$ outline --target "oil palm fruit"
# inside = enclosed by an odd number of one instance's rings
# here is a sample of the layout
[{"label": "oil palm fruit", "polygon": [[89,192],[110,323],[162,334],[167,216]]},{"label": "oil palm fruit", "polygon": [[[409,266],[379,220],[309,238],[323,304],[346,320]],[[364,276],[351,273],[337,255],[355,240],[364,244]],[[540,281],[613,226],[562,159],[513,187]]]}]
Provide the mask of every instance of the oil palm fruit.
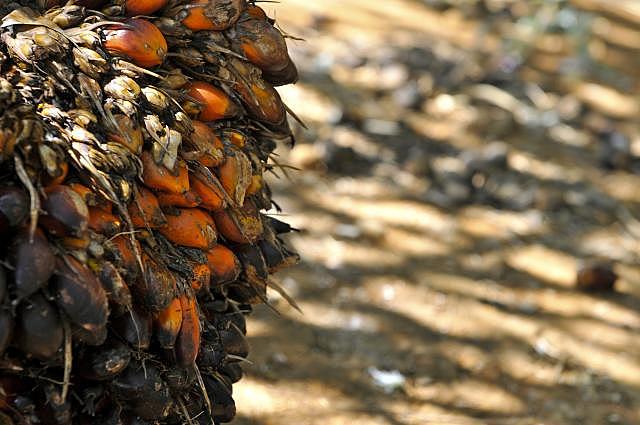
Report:
[{"label": "oil palm fruit", "polygon": [[150,424],[219,423],[231,421],[236,410],[230,386],[242,377],[241,360],[249,354],[245,318],[252,303],[264,301],[271,274],[298,261],[281,236],[293,228],[267,215],[272,195],[262,171],[275,168],[269,163],[277,142],[294,142],[286,119],[287,109],[273,87],[296,81],[297,73],[287,51],[285,39],[268,15],[251,0],[17,0],[0,7],[0,424]]}]

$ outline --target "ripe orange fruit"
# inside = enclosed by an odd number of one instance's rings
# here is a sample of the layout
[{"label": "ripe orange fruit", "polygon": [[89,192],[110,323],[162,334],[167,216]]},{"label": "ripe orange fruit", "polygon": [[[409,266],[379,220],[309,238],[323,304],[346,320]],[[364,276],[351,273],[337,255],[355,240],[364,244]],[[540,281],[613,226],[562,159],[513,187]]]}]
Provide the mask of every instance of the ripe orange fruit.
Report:
[{"label": "ripe orange fruit", "polygon": [[193,99],[201,105],[198,118],[202,121],[212,121],[232,117],[238,114],[239,110],[238,106],[234,103],[224,91],[208,83],[200,81],[195,81],[187,86],[187,95]]},{"label": "ripe orange fruit", "polygon": [[149,15],[164,7],[168,2],[168,0],[127,0],[125,4],[125,11],[128,16],[145,15]]},{"label": "ripe orange fruit", "polygon": [[137,65],[143,67],[153,67],[162,64],[167,53],[168,48],[166,40],[158,28],[153,24],[143,19],[135,18],[125,20],[123,26],[110,26],[105,31],[105,39],[103,44],[107,51],[112,54],[118,56],[124,56],[128,58]]},{"label": "ripe orange fruit", "polygon": [[215,0],[194,0],[188,7],[186,17],[182,19],[182,24],[193,31],[208,30],[222,31],[232,26],[238,19],[245,6],[244,0],[233,0],[229,1]]}]

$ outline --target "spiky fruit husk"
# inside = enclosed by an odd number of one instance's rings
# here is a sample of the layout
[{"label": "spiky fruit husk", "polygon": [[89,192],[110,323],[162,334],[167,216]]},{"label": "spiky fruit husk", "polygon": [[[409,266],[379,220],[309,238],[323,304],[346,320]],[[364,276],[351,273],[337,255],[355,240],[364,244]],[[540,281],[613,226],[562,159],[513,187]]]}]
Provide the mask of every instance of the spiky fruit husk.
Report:
[{"label": "spiky fruit husk", "polygon": [[[248,354],[244,316],[251,311],[251,305],[265,301],[271,274],[296,262],[297,258],[279,236],[289,227],[265,214],[272,207],[271,193],[263,177],[277,143],[293,143],[285,107],[273,86],[296,81],[297,73],[287,53],[283,36],[253,2],[242,0],[76,0],[23,0],[0,5],[0,322],[0,418],[3,424],[166,424],[230,422],[235,413],[231,385],[241,377],[240,363]],[[145,17],[129,17],[144,9]]]}]

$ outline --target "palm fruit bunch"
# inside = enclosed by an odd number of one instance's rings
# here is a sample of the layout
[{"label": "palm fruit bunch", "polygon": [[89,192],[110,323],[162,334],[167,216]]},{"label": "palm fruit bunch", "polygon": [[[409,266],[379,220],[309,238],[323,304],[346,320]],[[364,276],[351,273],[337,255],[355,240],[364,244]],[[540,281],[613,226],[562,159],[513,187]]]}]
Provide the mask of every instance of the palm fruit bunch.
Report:
[{"label": "palm fruit bunch", "polygon": [[273,151],[279,143],[293,143],[286,108],[273,86],[296,82],[297,72],[287,52],[285,38],[261,8],[249,0],[24,0],[0,2],[0,331],[0,425],[56,424],[217,424],[231,421],[236,411],[231,386],[242,377],[241,365],[248,355],[245,318],[252,305],[266,301],[267,286],[285,294],[270,275],[298,260],[280,237],[293,229],[265,212],[276,207],[263,174],[280,171]]}]

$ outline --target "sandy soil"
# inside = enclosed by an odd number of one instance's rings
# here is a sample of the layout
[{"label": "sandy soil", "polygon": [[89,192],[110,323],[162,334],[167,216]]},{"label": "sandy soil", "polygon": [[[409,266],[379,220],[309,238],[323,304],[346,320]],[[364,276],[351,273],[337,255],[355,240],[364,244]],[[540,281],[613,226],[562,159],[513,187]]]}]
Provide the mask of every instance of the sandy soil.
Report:
[{"label": "sandy soil", "polygon": [[[300,266],[279,276],[281,282],[302,306],[302,315],[274,296],[273,303],[282,315],[260,306],[248,326],[253,353],[243,381],[234,389],[239,412],[235,425],[594,424],[640,424],[640,274],[636,223],[628,215],[638,216],[640,176],[624,170],[605,171],[598,161],[599,146],[582,118],[568,126],[536,128],[521,125],[508,113],[474,100],[467,87],[485,65],[486,52],[495,51],[499,41],[456,11],[440,12],[410,0],[283,0],[282,4],[263,5],[288,33],[302,37],[307,41],[290,40],[293,56],[301,64],[302,80],[296,87],[282,89],[284,99],[310,125],[291,154],[282,150],[282,161],[303,169],[273,182],[288,220],[302,231],[289,238],[304,260]],[[476,153],[497,139],[505,143],[507,163],[496,174],[509,184],[497,188],[498,198],[458,195],[448,176],[465,166],[464,155]],[[619,277],[616,293],[593,294],[578,292],[572,287],[579,262],[602,257],[613,260]],[[412,96],[407,84],[422,95],[411,105],[398,95]],[[473,180],[476,186],[492,180],[492,169]]]}]

